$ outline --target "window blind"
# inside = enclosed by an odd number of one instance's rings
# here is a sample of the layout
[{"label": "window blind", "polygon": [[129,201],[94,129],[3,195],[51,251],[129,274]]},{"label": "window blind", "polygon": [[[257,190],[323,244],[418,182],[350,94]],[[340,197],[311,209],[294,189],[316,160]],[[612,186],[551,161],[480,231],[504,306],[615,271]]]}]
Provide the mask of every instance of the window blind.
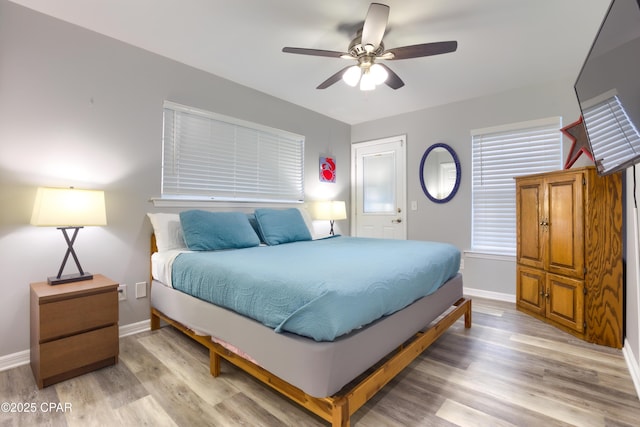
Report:
[{"label": "window blind", "polygon": [[625,110],[618,97],[614,95],[583,109],[584,122],[588,133],[591,146],[599,173],[611,173],[637,162],[640,157],[640,136],[637,130],[629,119]]},{"label": "window blind", "polygon": [[281,202],[298,202],[304,200],[304,137],[299,135],[167,102],[164,105],[163,154],[162,177],[162,198],[173,199]]},{"label": "window blind", "polygon": [[472,250],[491,254],[516,255],[516,213],[514,177],[524,175],[561,169],[561,118],[556,118],[533,121],[493,128],[472,131]]}]

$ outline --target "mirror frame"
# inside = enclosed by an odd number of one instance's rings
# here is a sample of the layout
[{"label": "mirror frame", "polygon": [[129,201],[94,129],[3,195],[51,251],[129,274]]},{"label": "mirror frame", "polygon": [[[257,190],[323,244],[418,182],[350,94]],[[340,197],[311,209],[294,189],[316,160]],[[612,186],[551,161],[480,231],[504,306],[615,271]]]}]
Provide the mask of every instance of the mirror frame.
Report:
[{"label": "mirror frame", "polygon": [[[444,143],[435,143],[428,148],[423,155],[420,163],[419,174],[420,181],[423,191],[428,198],[435,203],[447,203],[455,196],[459,188],[461,179],[461,166],[457,155],[453,149],[448,145]],[[447,198],[439,199],[430,194],[427,188],[424,178],[424,167],[428,156],[435,148],[443,148],[447,150],[452,157],[456,168],[456,180],[454,186]]]}]

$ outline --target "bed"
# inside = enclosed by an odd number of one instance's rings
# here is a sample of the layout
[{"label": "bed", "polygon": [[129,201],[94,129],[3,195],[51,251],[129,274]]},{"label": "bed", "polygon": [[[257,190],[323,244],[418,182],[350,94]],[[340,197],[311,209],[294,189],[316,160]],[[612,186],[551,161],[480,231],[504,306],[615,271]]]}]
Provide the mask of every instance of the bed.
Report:
[{"label": "bed", "polygon": [[[374,249],[377,242],[341,236],[325,239],[312,239],[305,216],[292,210],[267,210],[265,218],[256,210],[257,219],[243,214],[223,215],[221,228],[219,212],[216,227],[203,227],[211,218],[211,213],[180,213],[181,221],[173,214],[150,214],[155,229],[151,241],[152,264],[151,311],[151,329],[158,329],[162,319],[208,348],[210,353],[210,374],[219,376],[221,359],[227,360],[335,426],[348,426],[353,413],[416,358],[463,315],[465,327],[471,327],[471,301],[462,295],[462,276],[458,273],[459,253],[448,245],[430,242],[380,241],[380,249],[363,251],[361,244]],[[229,236],[216,235],[239,227],[243,229],[241,239],[234,235],[232,246],[242,239],[241,247],[211,248]],[[351,293],[351,285],[359,281],[362,276],[369,293]],[[302,296],[292,296],[287,287],[305,281]],[[276,220],[276,231],[266,224],[286,212],[286,221]],[[214,271],[213,277],[201,277],[200,266],[210,264],[204,271]],[[411,263],[436,264],[435,274],[430,268],[415,267]],[[405,255],[400,254],[398,245],[411,248]],[[349,307],[361,306],[374,307],[364,312]],[[381,280],[385,270],[390,270],[389,280]],[[251,312],[256,307],[267,312]],[[422,254],[433,249],[433,255]],[[186,249],[181,240],[189,242]],[[257,244],[251,232],[258,236]]]}]

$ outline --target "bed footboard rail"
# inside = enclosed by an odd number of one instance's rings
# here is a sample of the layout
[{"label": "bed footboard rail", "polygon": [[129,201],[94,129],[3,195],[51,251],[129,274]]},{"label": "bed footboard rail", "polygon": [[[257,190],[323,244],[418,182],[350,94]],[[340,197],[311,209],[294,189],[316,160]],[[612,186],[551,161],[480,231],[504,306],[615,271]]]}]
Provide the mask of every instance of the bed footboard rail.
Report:
[{"label": "bed footboard rail", "polygon": [[465,328],[471,328],[471,299],[461,298],[454,305],[454,309],[448,312],[427,329],[415,335],[414,338],[396,350],[395,354],[389,358],[386,362],[367,377],[347,392],[346,396],[349,403],[349,412],[351,416],[390,381],[418,357],[450,327],[461,317],[464,316]]},{"label": "bed footboard rail", "polygon": [[186,327],[153,308],[151,310],[151,321],[152,329],[157,329],[160,325],[160,318],[209,349],[210,355],[210,373],[214,376],[220,375],[220,359],[223,358],[325,420],[331,423],[332,427],[349,427],[350,417],[389,382],[413,361],[459,319],[464,316],[464,328],[471,328],[471,299],[463,297],[453,304],[452,308],[426,329],[420,332],[390,355],[370,373],[354,385],[350,384],[333,396],[323,398],[313,397],[262,368],[212,341],[211,337],[198,335]]}]

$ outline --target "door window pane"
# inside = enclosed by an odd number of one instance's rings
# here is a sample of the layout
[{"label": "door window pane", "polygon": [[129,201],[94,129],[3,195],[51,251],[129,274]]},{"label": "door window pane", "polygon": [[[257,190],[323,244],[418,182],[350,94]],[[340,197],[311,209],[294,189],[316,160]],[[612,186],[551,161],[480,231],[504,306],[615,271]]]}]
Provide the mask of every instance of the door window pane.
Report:
[{"label": "door window pane", "polygon": [[364,213],[382,213],[387,214],[394,213],[396,205],[395,194],[396,183],[395,182],[395,153],[391,153],[381,154],[363,157],[363,207]]}]

